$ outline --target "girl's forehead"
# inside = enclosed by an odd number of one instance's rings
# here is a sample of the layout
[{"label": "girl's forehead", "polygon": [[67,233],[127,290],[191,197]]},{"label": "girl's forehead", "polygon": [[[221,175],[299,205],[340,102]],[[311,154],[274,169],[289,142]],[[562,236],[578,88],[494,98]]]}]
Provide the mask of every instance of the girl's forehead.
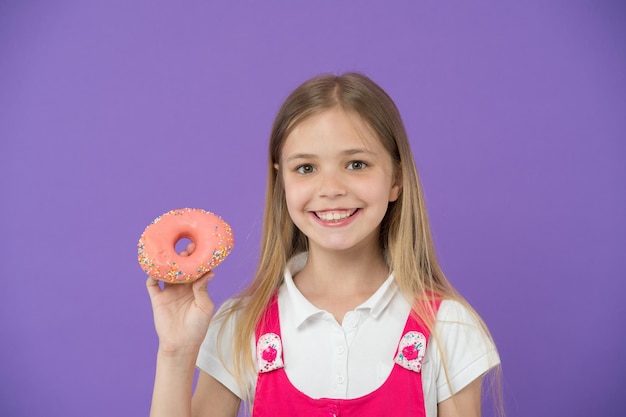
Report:
[{"label": "girl's forehead", "polygon": [[372,150],[383,150],[384,148],[376,133],[366,121],[356,113],[338,107],[312,115],[301,121],[293,127],[285,139],[282,148],[282,156],[295,150],[303,148],[308,148],[322,150],[326,148],[334,149],[343,147],[348,148]]}]

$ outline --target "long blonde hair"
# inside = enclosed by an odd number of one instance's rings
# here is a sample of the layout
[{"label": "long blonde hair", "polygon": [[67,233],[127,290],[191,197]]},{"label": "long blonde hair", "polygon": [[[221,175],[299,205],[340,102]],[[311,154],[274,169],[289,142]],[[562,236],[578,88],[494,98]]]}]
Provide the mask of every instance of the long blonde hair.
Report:
[{"label": "long blonde hair", "polygon": [[[348,73],[341,75],[321,75],[304,82],[288,96],[276,116],[270,136],[267,186],[260,258],[254,281],[235,299],[233,304],[222,312],[222,318],[235,320],[236,332],[233,337],[234,362],[232,371],[243,389],[247,378],[255,374],[253,358],[250,353],[250,344],[261,316],[272,296],[281,284],[287,261],[293,256],[306,250],[306,236],[296,228],[287,212],[284,188],[280,170],[273,167],[279,162],[284,142],[295,126],[312,115],[338,107],[357,115],[371,127],[389,154],[402,179],[401,196],[390,204],[381,224],[379,240],[381,250],[385,255],[400,290],[410,300],[415,300],[412,311],[430,328],[432,336],[437,337],[434,327],[435,313],[428,298],[454,299],[471,308],[454,289],[443,273],[436,257],[421,186],[408,139],[399,111],[385,91],[366,76],[356,73]],[[476,313],[477,321],[482,322]],[[242,390],[247,395],[253,394]]]}]

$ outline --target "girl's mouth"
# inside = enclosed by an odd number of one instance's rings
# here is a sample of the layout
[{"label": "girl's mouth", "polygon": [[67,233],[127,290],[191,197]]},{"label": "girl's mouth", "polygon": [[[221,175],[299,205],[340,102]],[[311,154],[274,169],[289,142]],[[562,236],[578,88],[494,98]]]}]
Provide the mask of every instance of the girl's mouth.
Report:
[{"label": "girl's mouth", "polygon": [[328,222],[337,222],[343,220],[352,216],[359,209],[352,209],[350,210],[331,210],[320,212],[314,212],[314,213],[318,219]]}]

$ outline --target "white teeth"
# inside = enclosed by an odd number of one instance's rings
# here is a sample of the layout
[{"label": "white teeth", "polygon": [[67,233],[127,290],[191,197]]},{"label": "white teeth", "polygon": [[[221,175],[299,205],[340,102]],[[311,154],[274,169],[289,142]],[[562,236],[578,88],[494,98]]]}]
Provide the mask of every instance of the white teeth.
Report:
[{"label": "white teeth", "polygon": [[340,212],[330,212],[316,213],[316,214],[321,220],[328,221],[334,221],[344,219],[351,216],[354,213],[351,211],[342,211]]}]

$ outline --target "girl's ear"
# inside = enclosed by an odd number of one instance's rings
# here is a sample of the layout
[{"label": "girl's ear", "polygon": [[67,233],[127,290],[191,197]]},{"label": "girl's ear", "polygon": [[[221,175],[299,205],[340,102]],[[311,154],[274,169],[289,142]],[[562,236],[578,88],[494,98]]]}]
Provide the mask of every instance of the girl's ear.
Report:
[{"label": "girl's ear", "polygon": [[402,172],[400,168],[398,167],[395,171],[394,177],[394,181],[391,187],[389,195],[389,202],[392,202],[396,201],[399,197],[401,193],[402,187]]},{"label": "girl's ear", "polygon": [[278,163],[274,163],[273,166],[276,171],[280,170],[279,169],[279,165]]}]

